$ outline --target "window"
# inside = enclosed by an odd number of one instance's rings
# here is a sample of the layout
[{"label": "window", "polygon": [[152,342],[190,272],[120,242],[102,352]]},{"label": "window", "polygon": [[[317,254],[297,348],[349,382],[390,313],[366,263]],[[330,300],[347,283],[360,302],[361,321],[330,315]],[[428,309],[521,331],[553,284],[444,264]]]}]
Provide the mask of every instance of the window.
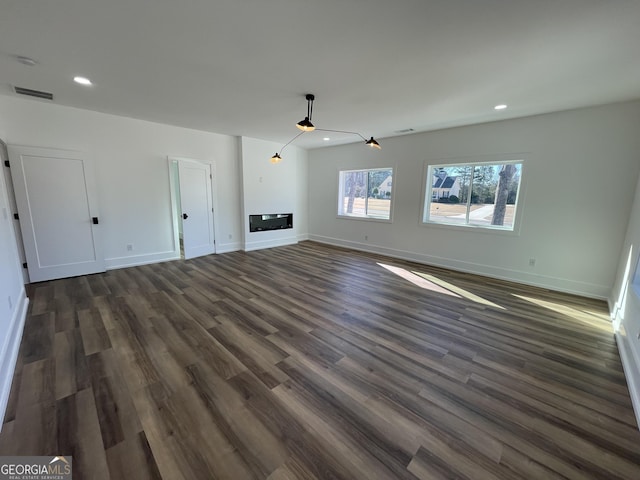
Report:
[{"label": "window", "polygon": [[514,231],[516,211],[522,171],[522,159],[489,163],[463,164],[453,164],[429,166],[427,170],[425,205],[423,219],[424,223],[471,226]]},{"label": "window", "polygon": [[391,220],[392,185],[393,169],[389,168],[341,171],[339,172],[339,184],[338,215],[343,216],[373,219]]},{"label": "window", "polygon": [[[633,288],[639,298],[640,298],[640,258],[639,256],[637,263],[632,283]],[[632,252],[630,248],[629,256]]]}]

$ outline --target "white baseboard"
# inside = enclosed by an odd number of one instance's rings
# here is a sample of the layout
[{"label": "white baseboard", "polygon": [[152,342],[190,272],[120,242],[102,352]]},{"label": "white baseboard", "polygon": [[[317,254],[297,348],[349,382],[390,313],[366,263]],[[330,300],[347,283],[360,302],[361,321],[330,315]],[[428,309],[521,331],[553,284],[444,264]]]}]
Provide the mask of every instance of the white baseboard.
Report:
[{"label": "white baseboard", "polygon": [[105,268],[108,270],[138,266],[175,260],[180,259],[180,252],[168,251],[166,252],[161,252],[152,254],[136,255],[122,257],[118,257],[105,259]]},{"label": "white baseboard", "polygon": [[640,366],[635,360],[635,358],[631,351],[631,346],[628,341],[628,337],[623,330],[615,335],[615,336],[627,383],[630,395],[638,426],[640,429]]},{"label": "white baseboard", "polygon": [[239,242],[234,242],[230,243],[222,243],[220,244],[216,243],[216,254],[219,254],[232,252],[242,250],[242,244]]},{"label": "white baseboard", "polygon": [[387,256],[462,272],[481,275],[489,277],[578,295],[603,300],[607,299],[610,292],[610,286],[600,285],[554,277],[527,273],[522,271],[496,267],[491,265],[479,264],[414,252],[394,249],[386,247],[318,235],[310,234],[308,240]]},{"label": "white baseboard", "polygon": [[10,324],[6,346],[0,358],[0,431],[1,431],[10,393],[17,359],[28,308],[29,300],[26,296],[26,290],[23,288]]},{"label": "white baseboard", "polygon": [[246,242],[244,249],[246,251],[250,251],[276,247],[281,246],[289,245],[298,243],[297,235],[292,237],[280,238],[265,240]]}]

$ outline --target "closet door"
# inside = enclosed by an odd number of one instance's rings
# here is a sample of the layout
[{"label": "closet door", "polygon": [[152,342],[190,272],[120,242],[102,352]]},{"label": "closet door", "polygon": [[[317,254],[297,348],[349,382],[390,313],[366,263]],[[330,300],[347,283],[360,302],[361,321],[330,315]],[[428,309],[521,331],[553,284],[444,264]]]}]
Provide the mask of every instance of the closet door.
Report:
[{"label": "closet door", "polygon": [[94,185],[92,164],[85,154],[78,152],[33,147],[9,146],[9,157],[25,251],[30,282],[35,282],[105,271],[100,232],[100,222]]}]

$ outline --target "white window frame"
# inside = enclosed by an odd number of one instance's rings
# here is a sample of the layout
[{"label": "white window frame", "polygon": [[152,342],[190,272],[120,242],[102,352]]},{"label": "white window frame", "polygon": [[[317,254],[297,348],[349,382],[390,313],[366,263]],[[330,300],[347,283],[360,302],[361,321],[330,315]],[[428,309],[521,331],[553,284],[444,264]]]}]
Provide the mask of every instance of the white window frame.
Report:
[{"label": "white window frame", "polygon": [[[338,193],[337,218],[341,219],[360,220],[387,223],[392,223],[395,192],[394,184],[395,167],[391,166],[381,166],[381,167],[342,169],[338,170],[338,177],[337,181],[338,185]],[[367,182],[368,180],[368,171],[391,170],[392,181],[389,211],[389,219],[366,215],[358,215],[343,213],[344,205],[344,197],[346,192],[344,190],[343,174],[355,172],[365,172],[367,175]],[[368,194],[365,198],[366,211],[368,209]]]},{"label": "white window frame", "polygon": [[[423,198],[421,216],[421,224],[425,226],[441,228],[470,229],[483,232],[511,234],[519,234],[521,222],[522,199],[524,198],[525,182],[525,170],[526,156],[522,154],[505,155],[468,157],[461,159],[443,159],[435,161],[427,161],[425,164],[423,180]],[[520,182],[514,206],[514,222],[512,227],[508,227],[493,225],[469,224],[469,211],[467,207],[466,223],[460,223],[430,220],[429,216],[431,204],[433,200],[433,184],[431,180],[434,169],[445,167],[482,166],[491,165],[503,165],[506,164],[520,164]],[[470,205],[470,195],[466,205]]]}]

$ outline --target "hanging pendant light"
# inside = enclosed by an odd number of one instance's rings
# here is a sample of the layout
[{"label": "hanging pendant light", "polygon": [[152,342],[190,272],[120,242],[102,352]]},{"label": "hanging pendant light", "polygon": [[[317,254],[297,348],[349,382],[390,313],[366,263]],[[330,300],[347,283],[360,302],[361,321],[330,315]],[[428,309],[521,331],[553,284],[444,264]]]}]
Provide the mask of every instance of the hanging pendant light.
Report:
[{"label": "hanging pendant light", "polygon": [[270,160],[272,164],[275,164],[281,162],[282,160],[281,156],[276,152],[271,158]]},{"label": "hanging pendant light", "polygon": [[301,135],[307,132],[311,132],[315,130],[323,132],[330,132],[348,134],[359,136],[365,143],[367,145],[373,148],[381,149],[380,144],[375,140],[373,136],[367,140],[364,136],[357,132],[350,131],[316,128],[311,121],[313,110],[313,102],[316,97],[312,94],[306,94],[305,97],[307,101],[307,116],[295,125],[301,131],[285,144],[280,151],[275,153],[270,160],[272,164],[276,164],[282,161],[281,155],[284,149]]},{"label": "hanging pendant light", "polygon": [[380,149],[381,149],[381,147],[377,141],[375,140],[373,136],[370,139],[365,142],[365,144],[373,148]]},{"label": "hanging pendant light", "polygon": [[309,117],[305,117],[305,119],[300,121],[296,124],[297,128],[305,132],[309,132],[315,130],[315,126],[310,122]]},{"label": "hanging pendant light", "polygon": [[296,127],[304,132],[310,132],[315,130],[315,126],[311,122],[312,113],[313,109],[313,102],[316,97],[312,94],[306,94],[306,99],[308,103],[308,107],[307,116],[302,120],[296,124]]}]

